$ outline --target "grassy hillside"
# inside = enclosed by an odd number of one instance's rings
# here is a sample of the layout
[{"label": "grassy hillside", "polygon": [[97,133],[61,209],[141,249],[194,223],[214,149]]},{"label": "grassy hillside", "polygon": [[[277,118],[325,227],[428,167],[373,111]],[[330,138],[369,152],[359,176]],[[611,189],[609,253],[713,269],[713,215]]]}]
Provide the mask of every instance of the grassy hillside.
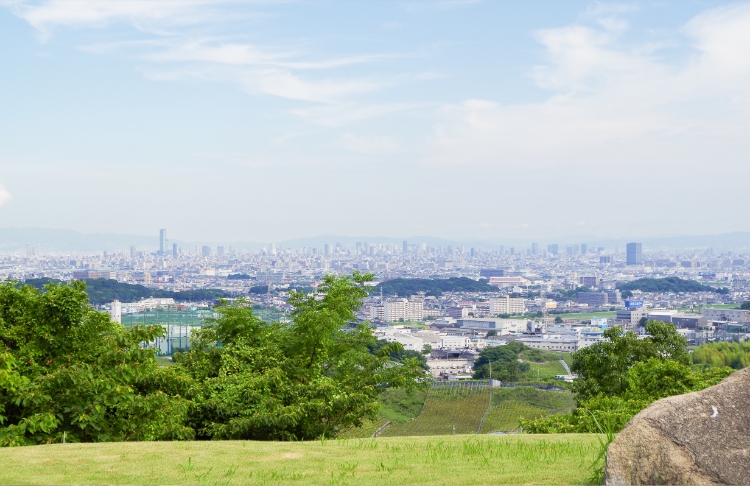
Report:
[{"label": "grassy hillside", "polygon": [[528,419],[540,418],[551,414],[568,413],[574,408],[575,400],[572,394],[568,391],[551,391],[541,390],[531,387],[515,387],[517,388],[494,389],[492,399],[492,407],[482,427],[482,433],[517,431],[520,426],[519,422],[521,418]]},{"label": "grassy hillside", "polygon": [[[398,412],[391,403],[402,398],[395,395],[382,401],[381,420],[368,424],[361,429],[349,431],[346,437],[368,437],[387,421],[391,419],[391,425],[382,431],[381,437],[445,435],[454,433],[459,434],[470,434],[515,431],[519,429],[519,420],[537,418],[556,413],[566,413],[573,409],[574,399],[570,391],[553,391],[539,390],[533,387],[500,388],[451,386],[435,386],[430,389],[426,397],[414,395],[408,409]],[[492,394],[492,402],[490,407],[490,394]],[[424,402],[422,407],[420,399]]]},{"label": "grassy hillside", "polygon": [[543,435],[407,437],[306,442],[250,442],[228,441],[204,442],[145,442],[85,444],[60,444],[0,449],[0,484],[116,484],[219,484],[223,485],[258,484],[321,484],[332,485],[388,484],[411,485],[434,484],[464,485],[483,484],[581,484],[590,473],[588,469],[599,449],[595,435],[560,434]]},{"label": "grassy hillside", "polygon": [[488,387],[455,387],[437,386],[430,389],[421,412],[416,418],[405,423],[391,425],[381,435],[385,437],[392,436],[410,436],[441,435],[454,433],[454,426],[456,434],[472,434],[477,433],[480,423],[489,405],[490,392]]}]

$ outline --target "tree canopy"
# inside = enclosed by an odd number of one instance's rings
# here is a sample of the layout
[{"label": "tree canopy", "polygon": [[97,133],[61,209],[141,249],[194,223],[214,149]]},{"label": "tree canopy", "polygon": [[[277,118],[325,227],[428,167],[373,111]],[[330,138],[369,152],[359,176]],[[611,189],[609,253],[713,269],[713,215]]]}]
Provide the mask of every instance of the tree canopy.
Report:
[{"label": "tree canopy", "polygon": [[638,290],[646,292],[669,292],[673,293],[688,292],[713,292],[721,294],[729,293],[727,288],[718,288],[704,285],[696,281],[686,280],[676,277],[668,277],[664,278],[644,278],[624,283],[617,286],[621,291],[629,291]]},{"label": "tree canopy", "polygon": [[687,340],[676,332],[674,325],[657,321],[649,321],[646,325],[646,330],[650,337],[641,340],[633,331],[624,332],[622,328],[616,326],[603,331],[604,340],[582,349],[574,354],[571,370],[578,375],[573,387],[580,399],[588,399],[601,393],[605,395],[619,395],[627,388],[626,373],[635,363],[647,361],[652,358],[673,360],[684,365],[691,364],[690,356],[686,350]]},{"label": "tree canopy", "polygon": [[10,283],[0,285],[0,445],[18,445],[60,442],[64,433],[70,442],[185,439],[193,437],[193,431],[183,424],[189,404],[179,393],[179,382],[171,379],[169,371],[158,366],[152,349],[143,349],[140,344],[164,335],[161,327],[132,328],[128,330],[110,321],[109,315],[89,308],[84,282],[74,282],[69,285],[49,284],[43,292],[30,286],[19,287]]},{"label": "tree canopy", "polygon": [[159,367],[154,349],[142,346],[164,335],[162,326],[125,328],[89,306],[85,283],[47,284],[42,290],[13,283],[0,284],[0,446],[61,442],[64,433],[68,442],[205,439],[305,440],[333,436],[378,415],[377,396],[386,388],[403,388],[408,392],[426,385],[421,353],[407,353],[399,343],[389,343],[372,352],[378,344],[369,325],[349,326],[367,293],[363,284],[373,276],[357,274],[350,276],[326,276],[316,295],[293,293],[288,301],[295,307],[290,324],[266,323],[253,314],[252,306],[243,301],[223,302],[217,308],[219,317],[194,334],[191,349],[175,355],[176,365]]},{"label": "tree canopy", "polygon": [[412,389],[419,387],[425,376],[417,359],[407,358],[396,364],[389,356],[404,349],[397,342],[382,346],[375,355],[369,351],[378,344],[369,325],[361,324],[352,329],[348,327],[367,292],[362,284],[372,276],[355,273],[352,277],[325,276],[316,296],[293,293],[288,301],[296,308],[292,313],[292,324],[266,323],[252,314],[252,308],[234,305],[217,308],[221,316],[213,325],[199,332],[194,346],[179,358],[177,366],[201,385],[195,397],[190,423],[200,439],[300,440],[334,436],[341,430],[360,425],[365,418],[376,418],[378,409],[377,397],[385,387]]},{"label": "tree canopy", "polygon": [[[172,298],[176,301],[182,302],[193,301],[211,301],[227,296],[221,289],[201,289],[176,292],[165,290],[147,288],[143,285],[122,283],[115,280],[101,278],[97,279],[84,279],[89,302],[95,305],[100,305],[111,302],[116,299],[122,302],[136,302],[142,299],[151,297],[160,298]],[[24,283],[42,290],[48,283],[61,283],[60,281],[46,278],[28,279]]]},{"label": "tree canopy", "polygon": [[645,329],[652,337],[640,340],[633,332],[625,332],[617,326],[604,331],[605,340],[574,353],[572,371],[579,374],[574,384],[578,406],[572,413],[555,415],[537,420],[522,420],[522,426],[526,432],[537,433],[584,432],[601,432],[603,427],[616,433],[637,413],[654,401],[664,397],[695,391],[714,385],[730,374],[733,370],[722,365],[696,370],[691,368],[691,358],[686,349],[686,340],[677,333],[673,325],[656,321],[648,321]]},{"label": "tree canopy", "polygon": [[477,281],[466,277],[452,277],[445,279],[412,279],[400,278],[384,281],[374,287],[374,292],[378,292],[382,291],[384,295],[397,295],[402,297],[406,297],[422,292],[429,296],[439,296],[444,292],[497,292],[498,288],[488,284],[488,280],[481,280]]}]

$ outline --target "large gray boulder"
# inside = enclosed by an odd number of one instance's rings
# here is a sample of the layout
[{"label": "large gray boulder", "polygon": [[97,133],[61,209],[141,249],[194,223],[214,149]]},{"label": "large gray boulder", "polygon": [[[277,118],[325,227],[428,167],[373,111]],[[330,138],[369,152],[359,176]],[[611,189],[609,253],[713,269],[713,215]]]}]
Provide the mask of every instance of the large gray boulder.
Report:
[{"label": "large gray boulder", "polygon": [[718,384],[702,391],[667,398],[657,401],[636,415],[609,446],[605,474],[605,485],[688,485],[717,484],[750,485],[750,367],[734,373]]}]

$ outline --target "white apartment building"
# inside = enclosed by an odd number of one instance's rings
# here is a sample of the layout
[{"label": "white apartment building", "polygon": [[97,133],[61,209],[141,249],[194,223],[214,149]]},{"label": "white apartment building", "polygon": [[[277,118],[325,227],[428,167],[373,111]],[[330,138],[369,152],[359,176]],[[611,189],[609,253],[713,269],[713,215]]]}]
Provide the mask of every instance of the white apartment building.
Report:
[{"label": "white apartment building", "polygon": [[423,300],[419,298],[414,299],[398,298],[396,299],[389,299],[380,304],[370,306],[370,319],[385,322],[412,321],[420,321],[424,319],[424,305]]},{"label": "white apartment building", "polygon": [[502,297],[490,298],[490,305],[489,309],[491,314],[523,314],[526,310],[524,298],[512,298],[508,296]]},{"label": "white apartment building", "polygon": [[422,351],[424,345],[424,341],[420,338],[409,333],[396,332],[398,333],[386,334],[384,339],[389,342],[396,342],[401,343],[405,350]]},{"label": "white apartment building", "polygon": [[744,323],[750,322],[750,311],[741,309],[718,309],[704,308],[701,315],[709,321],[729,320],[730,321]]},{"label": "white apartment building", "polygon": [[442,336],[440,348],[445,349],[461,349],[469,347],[469,338],[466,336]]},{"label": "white apartment building", "polygon": [[173,298],[148,298],[137,302],[129,303],[119,303],[121,312],[121,314],[129,314],[141,312],[163,306],[171,305],[175,305],[175,302]]},{"label": "white apartment building", "polygon": [[521,338],[518,341],[532,348],[551,351],[574,352],[579,349],[579,337],[574,335],[546,334],[536,337]]}]

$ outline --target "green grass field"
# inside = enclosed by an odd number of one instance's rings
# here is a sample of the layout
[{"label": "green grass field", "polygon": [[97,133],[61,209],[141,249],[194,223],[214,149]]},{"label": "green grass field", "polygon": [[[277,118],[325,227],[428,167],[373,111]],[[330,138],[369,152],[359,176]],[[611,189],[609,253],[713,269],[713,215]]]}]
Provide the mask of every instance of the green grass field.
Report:
[{"label": "green grass field", "polygon": [[529,376],[533,380],[545,380],[553,378],[556,375],[565,375],[567,372],[559,361],[553,361],[545,363],[535,363],[530,361],[526,361],[530,366]]},{"label": "green grass field", "polygon": [[403,437],[305,442],[252,442],[230,441],[200,442],[138,442],[87,444],[60,444],[0,449],[0,484],[80,484],[85,485],[102,484],[125,485],[133,484],[272,485],[367,485],[374,484],[413,485],[560,484],[580,484],[591,474],[588,468],[600,448],[594,434],[548,435]]}]

